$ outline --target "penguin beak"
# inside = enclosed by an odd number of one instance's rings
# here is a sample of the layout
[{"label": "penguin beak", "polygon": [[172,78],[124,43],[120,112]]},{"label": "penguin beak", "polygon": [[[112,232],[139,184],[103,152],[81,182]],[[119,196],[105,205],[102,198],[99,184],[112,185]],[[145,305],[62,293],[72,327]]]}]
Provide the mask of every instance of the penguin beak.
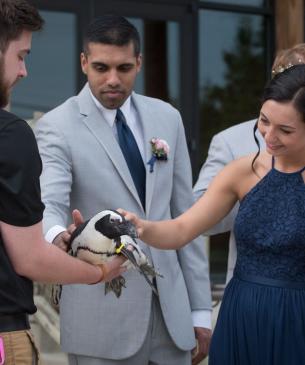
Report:
[{"label": "penguin beak", "polygon": [[121,235],[127,235],[133,238],[138,238],[138,233],[137,235],[136,227],[129,221],[125,220],[119,223],[119,229],[121,233]]}]

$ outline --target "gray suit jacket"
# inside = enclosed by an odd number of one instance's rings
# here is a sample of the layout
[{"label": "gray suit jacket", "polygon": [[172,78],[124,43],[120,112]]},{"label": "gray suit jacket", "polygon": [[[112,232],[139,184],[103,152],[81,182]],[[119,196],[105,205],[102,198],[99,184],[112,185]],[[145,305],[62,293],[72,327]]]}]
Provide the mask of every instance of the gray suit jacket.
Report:
[{"label": "gray suit jacket", "polygon": [[[193,189],[195,200],[199,199],[202,194],[206,191],[211,181],[224,166],[233,160],[257,151],[258,149],[253,136],[253,130],[256,120],[252,120],[250,121],[244,122],[229,128],[215,135],[212,140],[209,148],[207,160],[205,162],[202,167],[197,181]],[[233,229],[234,222],[239,208],[239,204],[236,204],[229,214],[220,222],[207,232],[204,234],[211,235],[231,231],[230,237],[227,278],[227,282],[231,279],[235,265],[236,259],[236,244]],[[263,138],[257,130],[256,134],[259,140],[261,149],[265,149],[265,144]]]},{"label": "gray suit jacket", "polygon": [[[46,206],[43,223],[45,232],[55,225],[66,226],[70,221],[71,211],[78,207],[86,219],[106,208],[115,209],[119,207],[125,208],[151,220],[161,220],[177,216],[193,204],[191,170],[182,120],[178,111],[165,102],[132,93],[132,100],[141,121],[144,133],[146,161],[151,157],[150,138],[157,137],[167,141],[171,149],[168,161],[157,161],[151,174],[147,164],[146,199],[146,215],[144,212],[127,165],[112,130],[102,116],[89,93],[87,84],[78,96],[71,98],[55,109],[43,116],[36,126],[36,135],[44,167],[41,178],[42,198]],[[116,359],[126,358],[136,353],[144,341],[148,326],[151,308],[151,289],[139,274],[133,270],[124,274],[127,287],[123,289],[122,296],[118,299],[111,293],[104,296],[104,284],[92,285],[69,285],[64,287],[60,306],[61,320],[61,342],[64,351],[89,356]],[[178,251],[163,251],[151,248],[141,242],[143,249],[151,258],[155,267],[163,274],[165,278],[157,278],[157,283],[162,311],[169,333],[178,347],[184,350],[190,350],[195,345],[191,311],[196,310],[210,309],[210,289],[208,275],[208,267],[202,239],[198,238],[193,243]]]}]

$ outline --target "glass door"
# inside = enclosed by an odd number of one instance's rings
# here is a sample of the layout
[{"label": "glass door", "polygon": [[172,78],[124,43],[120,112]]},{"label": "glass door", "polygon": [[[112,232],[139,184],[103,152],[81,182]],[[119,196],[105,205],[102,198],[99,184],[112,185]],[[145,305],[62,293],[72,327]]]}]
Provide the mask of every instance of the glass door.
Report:
[{"label": "glass door", "polygon": [[169,102],[181,112],[186,130],[189,146],[192,147],[192,135],[194,131],[191,127],[192,123],[198,118],[196,109],[197,99],[193,93],[197,91],[194,82],[196,78],[196,59],[194,55],[195,45],[195,39],[191,36],[196,28],[197,20],[196,13],[186,3],[180,2],[175,3],[156,1],[151,2],[133,1],[119,1],[113,0],[109,2],[95,0],[93,15],[97,16],[101,14],[117,14],[125,16],[136,26],[140,34],[142,43],[143,67],[136,84],[135,91],[145,95],[158,98]]},{"label": "glass door", "polygon": [[139,31],[141,40],[143,59],[143,64],[142,71],[139,75],[135,88],[136,92],[152,97],[156,97],[169,102],[179,109],[180,105],[180,45],[179,38],[180,34],[179,23],[174,21],[154,20],[145,20],[141,18],[128,17],[128,19]]}]

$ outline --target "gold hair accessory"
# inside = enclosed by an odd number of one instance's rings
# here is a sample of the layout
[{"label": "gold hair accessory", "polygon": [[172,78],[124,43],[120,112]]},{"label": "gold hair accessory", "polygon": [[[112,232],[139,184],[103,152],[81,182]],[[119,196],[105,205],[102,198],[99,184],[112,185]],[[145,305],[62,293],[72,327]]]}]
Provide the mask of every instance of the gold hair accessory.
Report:
[{"label": "gold hair accessory", "polygon": [[286,70],[293,66],[298,65],[296,64],[301,64],[305,63],[302,59],[299,58],[297,61],[297,63],[292,63],[290,62],[286,65],[279,65],[275,68],[272,71],[272,75],[273,77],[278,74],[281,73]]}]

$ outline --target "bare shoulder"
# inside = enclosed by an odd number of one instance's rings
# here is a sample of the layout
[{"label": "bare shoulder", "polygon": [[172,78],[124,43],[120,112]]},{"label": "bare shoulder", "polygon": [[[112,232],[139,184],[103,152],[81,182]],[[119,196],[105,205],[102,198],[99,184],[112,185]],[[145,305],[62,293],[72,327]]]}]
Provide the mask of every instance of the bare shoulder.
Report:
[{"label": "bare shoulder", "polygon": [[241,157],[228,163],[219,173],[216,180],[224,180],[228,183],[236,185],[240,185],[241,180],[246,180],[250,179],[252,181],[261,179],[271,168],[271,156],[266,152],[262,152],[256,157],[257,153],[252,153],[246,156]]},{"label": "bare shoulder", "polygon": [[251,155],[234,160],[226,165],[217,175],[213,180],[211,186],[220,190],[227,191],[233,193],[237,196],[239,196],[240,187],[244,180],[248,180],[253,173],[252,167],[251,167],[253,159],[256,154],[251,154]]},{"label": "bare shoulder", "polygon": [[257,154],[253,153],[252,154],[242,157],[231,162],[225,167],[217,177],[217,184],[224,184],[229,191],[233,192],[237,196],[239,200],[260,180],[259,174],[262,174],[262,170],[261,166],[262,164],[260,155],[255,159],[256,155]]},{"label": "bare shoulder", "polygon": [[256,155],[257,154],[253,153],[252,154],[238,158],[238,159],[234,160],[227,165],[223,170],[225,173],[232,176],[232,179],[239,179],[248,175],[254,172],[253,171],[252,165]]},{"label": "bare shoulder", "polygon": [[272,162],[271,157],[266,151],[262,152],[256,157],[256,154],[252,154],[248,156],[242,158],[237,161],[238,169],[235,183],[237,187],[237,194],[240,201],[266,174],[270,171]]}]

